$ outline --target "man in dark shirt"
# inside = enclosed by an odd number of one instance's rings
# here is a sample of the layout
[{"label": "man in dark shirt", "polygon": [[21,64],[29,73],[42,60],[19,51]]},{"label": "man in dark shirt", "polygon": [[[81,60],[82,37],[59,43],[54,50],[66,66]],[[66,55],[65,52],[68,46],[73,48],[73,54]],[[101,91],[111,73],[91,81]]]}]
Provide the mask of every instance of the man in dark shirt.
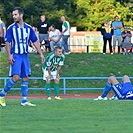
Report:
[{"label": "man in dark shirt", "polygon": [[43,41],[43,40],[47,42],[48,41],[48,37],[49,25],[45,18],[45,15],[42,15],[40,18],[41,21],[38,23],[37,28],[39,32],[39,38],[41,44]]}]

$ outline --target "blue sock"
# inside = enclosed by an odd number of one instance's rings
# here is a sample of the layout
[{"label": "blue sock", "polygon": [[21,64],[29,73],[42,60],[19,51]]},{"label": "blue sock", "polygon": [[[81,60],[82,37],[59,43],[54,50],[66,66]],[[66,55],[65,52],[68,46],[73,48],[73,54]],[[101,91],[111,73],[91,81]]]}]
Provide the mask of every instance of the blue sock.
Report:
[{"label": "blue sock", "polygon": [[109,92],[111,89],[112,85],[111,84],[107,82],[105,87],[101,96],[102,98],[106,97]]},{"label": "blue sock", "polygon": [[22,81],[21,85],[22,97],[22,103],[23,103],[27,102],[28,90],[28,82],[26,81]]},{"label": "blue sock", "polygon": [[4,88],[0,93],[1,98],[2,97],[6,95],[6,94],[11,88],[15,83],[12,78],[10,79],[9,80]]}]

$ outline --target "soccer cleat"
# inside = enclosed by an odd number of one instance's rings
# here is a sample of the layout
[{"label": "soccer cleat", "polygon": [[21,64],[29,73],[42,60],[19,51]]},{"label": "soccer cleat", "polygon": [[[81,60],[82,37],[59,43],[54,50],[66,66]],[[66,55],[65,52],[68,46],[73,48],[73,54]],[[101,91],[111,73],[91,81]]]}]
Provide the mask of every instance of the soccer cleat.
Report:
[{"label": "soccer cleat", "polygon": [[59,96],[54,98],[56,99],[54,100],[62,100]]},{"label": "soccer cleat", "polygon": [[0,97],[0,105],[2,106],[6,106],[5,99],[4,97]]},{"label": "soccer cleat", "polygon": [[22,103],[21,101],[21,105],[24,106],[36,106],[36,104],[33,104],[29,102]]},{"label": "soccer cleat", "polygon": [[49,100],[51,100],[51,97],[46,98]]},{"label": "soccer cleat", "polygon": [[102,98],[101,96],[97,96],[99,97],[94,99],[95,100],[107,100],[107,97]]},{"label": "soccer cleat", "polygon": [[112,96],[114,97],[109,98],[109,100],[118,100],[117,96]]}]

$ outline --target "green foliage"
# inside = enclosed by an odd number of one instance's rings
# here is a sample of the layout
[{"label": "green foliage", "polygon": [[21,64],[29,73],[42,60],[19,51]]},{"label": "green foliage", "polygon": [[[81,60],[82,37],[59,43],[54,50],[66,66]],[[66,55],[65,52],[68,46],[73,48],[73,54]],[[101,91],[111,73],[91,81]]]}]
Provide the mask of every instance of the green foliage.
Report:
[{"label": "green foliage", "polygon": [[77,3],[77,7],[76,12],[79,20],[77,24],[79,30],[86,30],[90,31],[95,30],[95,31],[99,28],[101,27],[102,23],[103,23],[107,20],[109,20],[113,21],[114,16],[118,15],[123,22],[124,23],[128,25],[133,26],[133,24],[130,22],[133,20],[130,20],[129,16],[131,16],[131,12],[129,8],[130,3],[125,3],[125,5],[119,4],[121,3],[114,1],[116,0],[107,0],[109,1],[101,0],[88,0],[84,1],[80,0],[77,0],[76,3]]},{"label": "green foliage", "polygon": [[[112,54],[107,54],[105,55],[101,54],[97,54],[79,53],[75,54],[71,54],[67,56],[66,54],[65,64],[62,68],[60,75],[62,77],[101,77],[99,76],[108,77],[114,75],[120,77],[124,76],[122,75],[127,75],[132,76],[133,66],[133,62],[132,64],[133,57],[130,55],[125,56],[118,54],[110,55]],[[106,80],[89,80],[91,81],[85,80],[68,80],[67,83],[67,87],[70,88],[78,88],[82,87],[86,88],[90,87],[91,88],[103,88],[106,82]],[[42,77],[42,72],[40,56],[36,54],[29,54],[31,64],[32,76],[33,77]],[[7,53],[4,53],[0,52],[0,77],[8,77],[9,65],[7,61]],[[45,86],[45,82],[41,80],[40,81],[36,80],[30,80],[29,83],[29,87],[32,88],[42,88]],[[66,93],[90,93],[90,91],[77,91],[71,92],[73,91],[69,91]],[[19,88],[22,82],[18,82],[13,88],[17,87]],[[4,84],[3,81],[0,81],[0,88],[3,88]],[[60,86],[62,89],[63,87],[63,83],[61,79]],[[15,94],[17,92],[14,92],[10,91],[9,93]],[[47,53],[44,53],[45,57],[46,57]],[[37,93],[32,91],[29,93]],[[41,94],[41,91],[36,92]],[[52,88],[53,86],[53,81],[51,86]],[[93,90],[92,93],[96,93]]]},{"label": "green foliage", "polygon": [[60,27],[61,25],[60,18],[63,14],[65,16],[72,26],[77,26],[78,30],[93,31],[91,30],[95,31],[99,29],[104,22],[108,19],[113,21],[114,16],[117,15],[121,18],[121,21],[125,24],[129,26],[133,26],[132,20],[133,12],[132,14],[133,8],[131,1],[132,2],[131,0],[127,0],[123,2],[119,0],[120,1],[112,0],[49,0],[21,0],[4,0],[2,3],[0,0],[0,8],[2,12],[0,12],[1,18],[5,21],[7,26],[11,24],[13,22],[12,17],[12,11],[15,6],[20,6],[24,9],[25,13],[24,18],[26,22],[32,25],[36,26],[39,20],[40,16],[40,15],[45,14],[50,23],[54,23],[58,27],[56,28],[62,29]]}]

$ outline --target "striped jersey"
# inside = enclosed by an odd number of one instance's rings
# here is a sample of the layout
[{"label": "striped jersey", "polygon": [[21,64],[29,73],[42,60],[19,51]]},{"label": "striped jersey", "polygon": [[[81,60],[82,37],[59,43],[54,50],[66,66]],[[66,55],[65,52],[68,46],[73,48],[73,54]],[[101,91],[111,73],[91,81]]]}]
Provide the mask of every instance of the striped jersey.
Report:
[{"label": "striped jersey", "polygon": [[28,53],[28,46],[30,43],[31,40],[33,43],[37,41],[38,40],[36,35],[31,26],[26,23],[25,22],[23,27],[19,27],[17,23],[14,23],[8,27],[5,38],[5,42],[7,42],[11,43],[11,53],[21,54]]},{"label": "striped jersey", "polygon": [[51,72],[52,71],[56,71],[58,68],[58,66],[63,66],[64,65],[64,61],[65,57],[63,54],[59,57],[56,57],[54,52],[50,52],[52,53],[48,54],[48,56],[47,56],[45,61],[43,65],[42,64],[43,70],[44,68],[47,72],[48,68],[46,67],[50,67]]}]

